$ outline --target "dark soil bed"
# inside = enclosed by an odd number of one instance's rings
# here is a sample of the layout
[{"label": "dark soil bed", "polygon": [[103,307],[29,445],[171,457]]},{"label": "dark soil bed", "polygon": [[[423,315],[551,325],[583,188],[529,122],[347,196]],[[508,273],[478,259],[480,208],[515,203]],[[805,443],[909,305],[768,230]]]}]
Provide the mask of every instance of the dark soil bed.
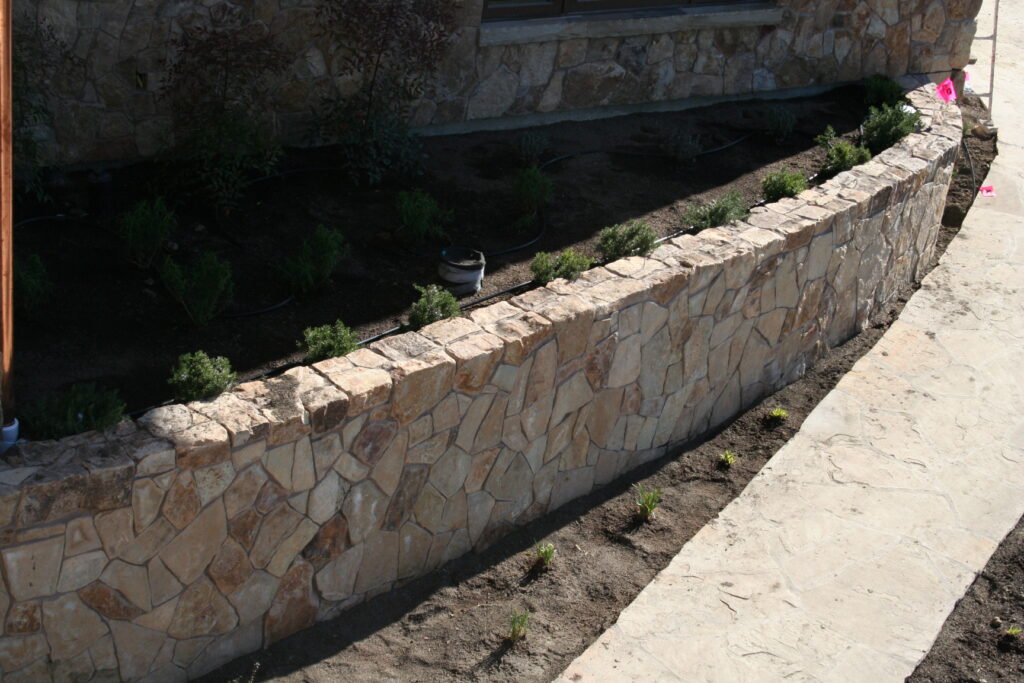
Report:
[{"label": "dark soil bed", "polygon": [[[255,680],[314,681],[550,681],[599,636],[693,535],[737,495],[768,460],[796,432],[808,414],[860,357],[864,356],[900,313],[913,288],[908,287],[894,304],[878,316],[870,327],[817,363],[803,378],[765,400],[720,430],[508,536],[483,554],[469,554],[432,574],[250,656],[241,658],[208,676],[205,681],[247,680],[255,671]],[[1016,551],[1008,551],[1005,567],[1016,561],[1014,576],[1004,580],[1006,603],[976,619],[979,630],[998,614],[1008,624],[1015,604],[1019,620],[1022,595],[1021,546],[1024,536],[1016,534]],[[665,498],[653,524],[634,524],[633,483],[649,488],[661,488]],[[512,610],[530,610],[528,637],[511,647],[503,640]],[[558,548],[552,568],[544,573],[532,571],[531,550],[536,542],[551,542]],[[974,160],[979,178],[984,177],[995,153],[994,139],[977,146]],[[789,419],[782,426],[771,427],[764,418],[776,406],[789,411]],[[736,465],[726,471],[718,467],[719,457],[726,448],[738,454]],[[991,644],[988,656],[995,657],[996,632],[989,630],[977,641]],[[940,243],[943,251],[959,227],[944,226]],[[955,193],[951,200],[969,206],[971,193]],[[953,676],[934,680],[977,680]],[[961,166],[958,179],[970,172]]]},{"label": "dark soil bed", "polygon": [[[16,259],[40,255],[56,288],[46,305],[18,315],[14,389],[20,401],[29,402],[78,382],[90,381],[119,389],[132,411],[169,399],[169,369],[179,355],[199,349],[229,358],[244,380],[300,359],[295,346],[305,328],[341,319],[365,338],[400,324],[417,295],[411,285],[435,282],[439,244],[416,246],[397,235],[396,186],[370,189],[351,186],[344,173],[328,171],[292,173],[252,186],[242,205],[226,222],[196,209],[201,203],[172,194],[159,166],[152,164],[111,170],[113,193],[99,193],[87,173],[67,174],[53,206],[18,205],[17,221],[60,212],[81,218],[30,222],[15,229]],[[568,122],[533,129],[550,141],[543,158],[596,149],[664,153],[666,139],[674,130],[700,136],[701,149],[715,148],[748,136],[740,143],[683,169],[667,158],[602,153],[584,154],[553,164],[545,171],[554,182],[556,194],[545,215],[545,237],[527,249],[489,259],[484,287],[476,299],[530,279],[529,264],[536,251],[560,251],[570,246],[594,256],[597,231],[612,224],[642,217],[663,236],[681,229],[681,214],[691,205],[736,189],[751,206],[760,200],[762,178],[783,167],[811,175],[820,167],[823,153],[812,140],[829,124],[850,138],[864,115],[862,91],[851,87],[803,100],[738,102],[682,112],[643,114],[586,122]],[[116,217],[135,201],[161,195],[179,212],[179,226],[166,250],[182,262],[207,249],[232,262],[236,296],[229,314],[264,309],[285,300],[290,294],[275,273],[282,258],[294,254],[319,223],[342,230],[353,252],[326,289],[263,315],[217,319],[201,330],[191,326],[163,289],[155,270],[143,271],[127,263],[115,231]],[[448,230],[451,242],[493,253],[528,242],[537,232],[511,228],[521,212],[513,205],[512,184],[519,166],[515,147],[521,131],[476,133],[423,139],[427,171],[417,184],[455,212]],[[338,165],[336,150],[290,150],[282,165],[284,170]],[[781,106],[797,116],[796,130],[783,145],[765,132],[770,109]]]}]

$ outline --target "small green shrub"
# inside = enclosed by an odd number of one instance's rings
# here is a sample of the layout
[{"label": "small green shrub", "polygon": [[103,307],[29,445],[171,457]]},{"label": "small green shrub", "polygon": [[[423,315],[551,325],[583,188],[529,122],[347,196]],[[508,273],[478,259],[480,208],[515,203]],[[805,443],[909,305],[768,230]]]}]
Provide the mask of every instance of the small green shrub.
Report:
[{"label": "small green shrub", "polygon": [[287,259],[279,266],[280,275],[292,293],[302,295],[319,289],[326,285],[342,260],[347,256],[349,250],[345,240],[340,231],[319,225],[311,236],[305,240],[298,254]]},{"label": "small green shrub", "polygon": [[415,286],[416,290],[420,292],[420,298],[413,304],[409,319],[410,326],[414,329],[418,329],[435,322],[448,318],[458,316],[460,312],[458,302],[450,292],[437,285],[430,285],[426,287]]},{"label": "small green shrub", "polygon": [[749,210],[740,194],[735,191],[731,191],[712,201],[690,208],[684,215],[684,222],[698,229],[705,229],[725,225],[735,220],[741,220],[749,216]]},{"label": "small green shrub", "polygon": [[921,116],[919,112],[903,110],[902,105],[891,106],[883,104],[880,108],[870,107],[868,116],[863,125],[863,140],[865,145],[872,153],[876,155],[889,148],[908,135],[916,130],[921,121]]},{"label": "small green shrub", "polygon": [[572,247],[555,257],[546,252],[538,252],[531,264],[531,272],[535,283],[543,285],[555,279],[562,278],[569,280],[575,280],[592,265],[594,260],[577,253]]},{"label": "small green shrub", "polygon": [[231,266],[211,252],[203,252],[194,264],[182,266],[169,258],[165,260],[160,272],[162,282],[172,298],[183,307],[188,317],[198,326],[204,326],[227,308],[233,298],[233,282]]},{"label": "small green shrub", "polygon": [[537,214],[550,200],[553,194],[553,185],[551,180],[547,178],[539,168],[535,166],[521,170],[517,175],[515,185],[515,194],[523,214]]},{"label": "small green shrub", "polygon": [[893,106],[905,101],[905,92],[903,87],[897,82],[887,76],[875,75],[865,79],[863,85],[865,92],[865,104],[870,107],[885,105]]},{"label": "small green shrub", "polygon": [[123,419],[125,406],[116,390],[102,388],[92,383],[75,384],[67,391],[61,394],[48,397],[26,407],[22,412],[26,430],[34,439],[57,439],[92,430],[100,430],[114,425]]},{"label": "small green shrub", "polygon": [[539,166],[542,160],[545,151],[548,149],[550,142],[548,137],[532,131],[525,131],[516,138],[516,156],[518,161],[526,168]]},{"label": "small green shrub", "polygon": [[767,201],[773,202],[786,197],[794,197],[807,189],[807,181],[801,173],[781,171],[769,174],[762,182],[763,195]]},{"label": "small green shrub", "polygon": [[506,636],[507,640],[514,644],[526,636],[530,613],[526,611],[521,612],[513,611],[510,617],[510,623],[508,635]]},{"label": "small green shrub", "polygon": [[640,520],[645,522],[654,518],[656,510],[660,506],[662,499],[662,491],[659,489],[647,489],[638,483],[634,485],[634,500],[637,510],[637,515]]},{"label": "small green shrub", "polygon": [[529,213],[521,216],[512,223],[510,229],[513,234],[520,234],[534,229],[537,222],[537,213]]},{"label": "small green shrub", "polygon": [[304,332],[304,338],[299,344],[299,348],[305,352],[305,360],[310,363],[330,358],[343,356],[359,348],[358,336],[339,319],[334,324],[308,328]]},{"label": "small green shrub", "polygon": [[654,249],[657,237],[655,232],[645,221],[634,220],[626,223],[607,227],[600,232],[597,248],[602,254],[606,261],[610,261],[629,256],[646,255]]},{"label": "small green shrub", "polygon": [[768,110],[766,122],[766,129],[769,134],[777,144],[782,144],[790,137],[796,128],[797,118],[795,114],[788,108],[781,106],[774,106]]},{"label": "small green shrub", "polygon": [[228,359],[224,357],[211,357],[201,350],[193,353],[181,355],[173,369],[168,383],[172,387],[175,399],[184,402],[200,400],[215,396],[225,391],[234,383],[236,376]]},{"label": "small green shrub", "polygon": [[164,243],[176,226],[175,214],[167,208],[162,198],[137,202],[131,209],[121,216],[119,234],[124,241],[129,261],[141,268],[149,268],[159,253]]},{"label": "small green shrub", "polygon": [[729,450],[725,450],[719,457],[719,466],[723,469],[729,469],[735,464],[737,457],[733,451]]},{"label": "small green shrub", "polygon": [[49,302],[53,292],[54,286],[44,262],[38,254],[33,254],[20,263],[16,264],[13,272],[14,288],[14,301],[15,309],[22,314],[35,315],[41,313]]},{"label": "small green shrub", "polygon": [[[343,161],[350,179],[356,185],[376,186],[389,179],[408,180],[422,175],[422,145],[418,137],[411,133],[405,121],[396,113],[375,107],[369,116],[345,102],[329,102],[323,126],[329,138],[337,140],[340,157]],[[340,134],[332,135],[339,130]]]},{"label": "small green shrub", "polygon": [[701,135],[697,134],[691,134],[680,131],[675,131],[668,136],[667,145],[668,153],[679,166],[687,166],[693,164],[702,151]]},{"label": "small green shrub", "polygon": [[1005,635],[1015,638],[1021,635],[1024,631],[1021,627],[1016,626],[1012,626],[1005,630]]},{"label": "small green shrub", "polygon": [[534,546],[533,551],[535,559],[535,565],[545,569],[550,567],[556,552],[556,548],[551,542],[541,544],[539,543]]},{"label": "small green shrub", "polygon": [[768,425],[777,426],[787,421],[789,417],[789,412],[782,408],[774,408],[767,416]]},{"label": "small green shrub", "polygon": [[423,242],[433,238],[445,238],[444,224],[450,221],[452,217],[452,212],[442,209],[435,199],[425,192],[420,190],[399,192],[397,202],[401,231],[404,236],[418,242]]},{"label": "small green shrub", "polygon": [[829,125],[823,133],[814,140],[826,150],[826,158],[819,173],[823,179],[830,178],[840,173],[851,169],[857,165],[865,163],[871,159],[871,152],[867,148],[850,143],[837,137],[834,129]]}]

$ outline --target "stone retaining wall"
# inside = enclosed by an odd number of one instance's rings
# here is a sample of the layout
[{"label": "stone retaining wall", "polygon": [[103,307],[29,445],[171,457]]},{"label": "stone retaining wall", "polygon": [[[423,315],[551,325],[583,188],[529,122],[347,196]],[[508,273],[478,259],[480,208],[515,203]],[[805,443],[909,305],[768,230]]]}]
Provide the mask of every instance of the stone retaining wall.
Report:
[{"label": "stone retaining wall", "polygon": [[646,257],[627,258],[471,313],[372,344],[349,355],[244,385],[211,401],[165,407],[104,433],[16,446],[0,469],[0,666],[4,681],[123,680],[174,681],[196,676],[420,576],[608,482],[719,424],[795,378],[829,348],[851,337],[904,285],[918,277],[934,247],[961,130],[959,110],[939,104],[931,85],[910,94],[931,125],[874,160],[801,195],[756,210],[746,222],[671,240]]},{"label": "stone retaining wall", "polygon": [[[646,18],[618,14],[611,19],[531,24],[481,21],[482,0],[460,0],[458,23],[449,51],[412,115],[412,125],[422,126],[595,107],[746,93],[857,80],[873,74],[944,73],[966,66],[981,0],[777,0],[750,6],[724,4],[702,16]],[[183,0],[179,2],[147,2],[79,0],[13,0],[21,21],[48,22],[81,62],[63,66],[51,84],[53,120],[36,128],[44,157],[64,162],[117,160],[151,156],[174,142],[167,105],[158,94],[172,54],[170,42],[197,29],[263,23],[295,59],[276,91],[274,110],[284,142],[305,142],[324,96],[349,94],[352,81],[341,76],[339,48],[316,36],[315,0]]]}]

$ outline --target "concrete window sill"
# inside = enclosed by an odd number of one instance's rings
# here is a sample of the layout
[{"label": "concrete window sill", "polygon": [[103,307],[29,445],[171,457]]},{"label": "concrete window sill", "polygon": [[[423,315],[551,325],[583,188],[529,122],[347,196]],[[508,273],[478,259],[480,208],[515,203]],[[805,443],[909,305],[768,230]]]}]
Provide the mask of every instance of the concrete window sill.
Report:
[{"label": "concrete window sill", "polygon": [[624,37],[713,28],[724,28],[774,25],[783,21],[785,10],[770,3],[755,4],[694,6],[583,15],[576,15],[551,18],[484,22],[480,28],[480,47],[535,43],[576,38]]}]

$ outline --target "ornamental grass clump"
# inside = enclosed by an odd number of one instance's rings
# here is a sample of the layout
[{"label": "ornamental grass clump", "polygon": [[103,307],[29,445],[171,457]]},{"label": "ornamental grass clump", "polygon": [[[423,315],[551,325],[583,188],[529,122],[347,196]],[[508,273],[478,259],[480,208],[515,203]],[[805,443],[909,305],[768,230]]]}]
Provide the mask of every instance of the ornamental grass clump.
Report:
[{"label": "ornamental grass clump", "polygon": [[597,248],[607,262],[630,256],[641,256],[646,255],[654,249],[657,237],[655,232],[646,222],[639,220],[634,220],[629,222],[608,227],[600,232]]},{"label": "ornamental grass clump", "polygon": [[136,203],[131,209],[121,216],[119,230],[119,234],[124,242],[129,261],[140,268],[147,268],[151,266],[176,225],[175,215],[165,204],[163,198],[150,199]]},{"label": "ornamental grass clump", "polygon": [[526,637],[527,629],[530,615],[529,611],[513,611],[510,616],[509,629],[506,638],[512,645]]},{"label": "ornamental grass clump", "polygon": [[399,192],[397,200],[400,232],[403,236],[416,242],[424,242],[430,239],[439,239],[446,236],[444,225],[452,219],[452,212],[443,209],[433,197],[421,190]]},{"label": "ornamental grass clump", "polygon": [[409,324],[411,328],[418,329],[435,322],[459,315],[460,309],[457,301],[451,293],[437,285],[431,285],[423,287],[413,285],[420,294],[420,298],[413,304],[409,318]]},{"label": "ornamental grass clump", "polygon": [[116,390],[103,388],[93,383],[74,384],[67,392],[47,397],[26,406],[21,412],[21,417],[25,424],[25,430],[35,439],[58,439],[93,430],[101,430],[114,425],[124,418],[125,405]]},{"label": "ornamental grass clump", "polygon": [[344,237],[340,231],[319,225],[311,236],[305,240],[297,254],[284,260],[279,267],[280,276],[286,285],[293,294],[302,295],[321,289],[327,284],[341,262],[349,254],[349,248]]},{"label": "ornamental grass clump", "polygon": [[340,319],[334,323],[317,327],[311,327],[304,330],[304,338],[298,345],[300,349],[304,351],[306,362],[311,363],[316,362],[330,358],[341,357],[359,348],[360,344],[356,333],[345,325]]},{"label": "ornamental grass clump", "polygon": [[231,266],[211,252],[203,252],[193,264],[182,266],[169,258],[165,260],[160,272],[162,282],[172,298],[180,304],[189,318],[198,326],[204,326],[227,308],[233,298],[233,282]]},{"label": "ornamental grass clump", "polygon": [[795,130],[797,122],[797,117],[792,111],[785,107],[781,106],[774,106],[768,110],[766,125],[766,129],[768,133],[777,144],[782,144],[786,142]]},{"label": "ornamental grass clump", "polygon": [[538,252],[531,264],[531,272],[533,276],[533,281],[541,285],[547,284],[555,279],[562,278],[568,280],[575,280],[592,265],[593,260],[578,253],[571,248],[554,257],[548,252]]},{"label": "ornamental grass clump", "polygon": [[921,115],[916,111],[904,109],[903,105],[888,105],[884,104],[879,108],[871,107],[867,118],[863,124],[863,140],[865,145],[872,153],[876,155],[892,146],[917,129],[921,122]]},{"label": "ornamental grass clump", "polygon": [[556,552],[556,548],[552,543],[548,542],[543,544],[539,543],[534,546],[533,553],[535,560],[535,566],[545,570],[550,567]]},{"label": "ornamental grass clump", "polygon": [[706,229],[725,225],[733,221],[745,219],[749,214],[749,210],[738,191],[729,191],[717,199],[692,207],[684,215],[684,223],[698,230]]},{"label": "ornamental grass clump", "polygon": [[184,402],[200,400],[213,397],[225,391],[234,384],[236,376],[231,367],[230,361],[224,357],[210,357],[203,350],[181,355],[172,370],[171,376],[168,381],[174,392],[175,399]]},{"label": "ornamental grass clump", "polygon": [[872,155],[870,150],[862,146],[856,146],[851,143],[837,137],[835,130],[832,126],[827,126],[825,132],[814,139],[826,152],[826,158],[819,173],[822,179],[831,178],[858,165],[870,161]]},{"label": "ornamental grass clump", "polygon": [[516,139],[516,155],[517,159],[525,168],[538,167],[542,161],[544,153],[549,147],[550,141],[548,137],[534,132],[528,131],[519,135]]},{"label": "ornamental grass clump", "polygon": [[645,522],[652,520],[662,501],[662,493],[661,489],[648,489],[638,483],[634,485],[634,501],[636,506],[637,516],[640,521]]},{"label": "ornamental grass clump", "polygon": [[763,193],[766,200],[772,202],[788,197],[794,197],[808,188],[805,176],[797,172],[777,171],[769,174],[762,182]]}]

